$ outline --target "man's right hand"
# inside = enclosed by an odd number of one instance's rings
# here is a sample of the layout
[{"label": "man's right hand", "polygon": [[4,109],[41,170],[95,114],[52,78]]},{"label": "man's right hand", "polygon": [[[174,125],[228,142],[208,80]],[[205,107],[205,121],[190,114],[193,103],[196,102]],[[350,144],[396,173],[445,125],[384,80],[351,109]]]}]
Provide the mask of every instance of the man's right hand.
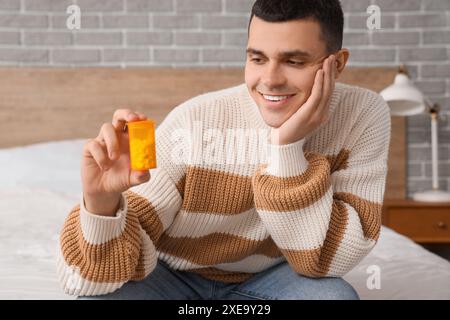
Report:
[{"label": "man's right hand", "polygon": [[107,123],[103,124],[97,137],[88,141],[83,148],[83,153],[81,163],[81,173],[83,192],[86,209],[90,212],[95,214],[107,216],[114,216],[118,209],[122,192],[126,191],[131,187],[147,182],[150,178],[150,174],[149,170],[143,171],[130,170],[129,142],[128,141],[128,130],[124,131],[125,125],[128,122],[146,120],[147,118],[144,114],[127,109],[118,109],[113,116],[112,123]]}]

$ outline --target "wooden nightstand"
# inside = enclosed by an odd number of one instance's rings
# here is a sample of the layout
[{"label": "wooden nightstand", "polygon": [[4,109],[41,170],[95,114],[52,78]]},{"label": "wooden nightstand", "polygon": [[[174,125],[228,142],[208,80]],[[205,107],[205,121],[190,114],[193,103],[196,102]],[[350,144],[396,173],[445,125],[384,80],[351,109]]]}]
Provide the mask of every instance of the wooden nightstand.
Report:
[{"label": "wooden nightstand", "polygon": [[425,244],[440,243],[450,243],[450,203],[435,203],[419,202],[412,200],[407,200],[401,199],[397,200],[385,199],[383,206],[383,212],[382,221],[384,225],[410,238],[416,242]]}]

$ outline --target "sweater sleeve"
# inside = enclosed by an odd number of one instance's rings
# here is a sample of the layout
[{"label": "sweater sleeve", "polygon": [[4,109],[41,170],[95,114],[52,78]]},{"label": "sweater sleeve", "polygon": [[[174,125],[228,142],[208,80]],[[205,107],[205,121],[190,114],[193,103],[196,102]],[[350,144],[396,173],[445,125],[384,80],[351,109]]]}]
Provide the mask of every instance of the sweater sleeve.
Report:
[{"label": "sweater sleeve", "polygon": [[157,151],[157,168],[151,170],[151,178],[147,183],[131,188],[122,194],[120,202],[120,208],[114,217],[106,217],[90,213],[86,210],[82,195],[79,204],[69,214],[63,226],[60,236],[57,258],[57,274],[64,291],[68,294],[79,296],[85,296],[107,294],[116,290],[129,280],[141,280],[154,270],[157,263],[157,255],[155,244],[163,233],[172,223],[176,214],[181,207],[182,201],[184,174],[184,165],[173,160],[171,153],[171,132],[182,126],[183,116],[178,116],[175,108],[160,125],[156,131]]},{"label": "sweater sleeve", "polygon": [[271,237],[290,265],[297,273],[311,277],[341,277],[349,271],[365,257],[375,245],[378,239],[381,225],[381,213],[387,170],[387,162],[390,139],[390,117],[388,108],[384,102],[378,99],[372,115],[365,115],[365,119],[354,126],[347,141],[351,141],[349,150],[343,149],[336,155],[324,155],[317,153],[303,151],[304,139],[288,145],[269,145],[268,164],[258,169],[252,179],[256,208]]}]

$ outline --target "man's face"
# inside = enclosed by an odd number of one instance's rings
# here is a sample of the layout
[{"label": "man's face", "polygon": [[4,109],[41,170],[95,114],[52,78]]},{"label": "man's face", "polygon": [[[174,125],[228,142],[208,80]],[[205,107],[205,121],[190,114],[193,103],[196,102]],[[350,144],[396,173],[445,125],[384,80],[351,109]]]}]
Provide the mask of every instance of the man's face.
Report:
[{"label": "man's face", "polygon": [[247,48],[247,58],[245,70],[245,79],[249,92],[256,103],[265,122],[271,127],[278,128],[297,111],[310,95],[316,73],[322,66],[321,62],[328,56],[325,43],[321,36],[320,24],[310,19],[297,20],[286,22],[267,22],[257,17],[253,17],[249,30],[249,36]]}]

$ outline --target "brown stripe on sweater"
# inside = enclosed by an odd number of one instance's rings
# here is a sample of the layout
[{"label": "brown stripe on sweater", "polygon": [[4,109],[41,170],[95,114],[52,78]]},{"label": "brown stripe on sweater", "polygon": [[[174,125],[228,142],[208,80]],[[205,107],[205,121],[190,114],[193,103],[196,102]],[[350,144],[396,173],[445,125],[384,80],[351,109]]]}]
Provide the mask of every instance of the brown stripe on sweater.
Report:
[{"label": "brown stripe on sweater", "polygon": [[251,185],[251,177],[242,176],[237,174],[232,174],[220,171],[190,166],[187,170],[184,194],[183,209],[189,212],[193,212],[210,213],[224,215],[232,215],[242,213],[254,207],[252,186]]},{"label": "brown stripe on sweater", "polygon": [[138,263],[136,267],[135,272],[131,278],[129,279],[135,281],[139,281],[144,279],[146,278],[145,267],[144,256],[141,252]]},{"label": "brown stripe on sweater", "polygon": [[311,152],[306,152],[305,157],[309,163],[308,169],[303,174],[293,177],[278,177],[262,173],[263,168],[259,169],[253,178],[253,185],[256,209],[262,210],[280,212],[286,212],[299,210],[308,207],[321,199],[329,189],[331,185],[330,174],[330,164],[326,158],[319,154]]},{"label": "brown stripe on sweater", "polygon": [[110,283],[125,282],[132,278],[137,267],[140,255],[140,245],[139,222],[136,214],[130,209],[126,217],[126,224],[124,230],[120,236],[102,244],[96,245],[86,242],[82,233],[79,215],[80,209],[79,205],[70,212],[65,222],[61,233],[60,244],[62,254],[67,265],[79,268],[80,276],[89,281],[95,282]]},{"label": "brown stripe on sweater", "polygon": [[358,214],[363,231],[364,237],[372,239],[376,241],[379,237],[381,225],[382,204],[373,202],[362,198],[350,193],[344,192],[337,192],[333,194],[334,199],[340,200],[348,204],[354,208]]},{"label": "brown stripe on sweater", "polygon": [[186,175],[183,175],[180,179],[176,184],[176,187],[182,198],[184,197],[184,192],[186,179]]},{"label": "brown stripe on sweater", "polygon": [[350,153],[350,151],[346,149],[342,149],[337,155],[327,155],[326,157],[327,159],[330,163],[330,167],[331,173],[335,172],[336,171],[343,170],[348,168],[348,161]]},{"label": "brown stripe on sweater", "polygon": [[158,215],[154,206],[146,198],[139,195],[131,191],[128,191],[124,193],[127,200],[128,206],[130,208],[135,212],[136,212],[141,226],[148,235],[153,242],[157,241],[163,232],[163,225]]},{"label": "brown stripe on sweater", "polygon": [[211,267],[210,268],[192,269],[186,271],[196,273],[207,279],[229,283],[241,283],[250,279],[254,274],[252,273],[238,272],[226,271]]},{"label": "brown stripe on sweater", "polygon": [[146,255],[143,251],[143,245],[141,244],[140,254],[138,262],[134,273],[131,279],[129,280],[138,281],[143,280],[147,275],[146,276],[145,264],[145,260],[144,260]]},{"label": "brown stripe on sweater", "polygon": [[335,255],[344,236],[348,221],[348,212],[345,206],[338,201],[334,201],[333,203],[329,226],[324,242],[321,248],[305,250],[289,250],[283,249],[282,252],[289,263],[297,273],[312,277],[324,277],[329,271],[332,260]]},{"label": "brown stripe on sweater", "polygon": [[251,255],[259,254],[274,258],[281,256],[281,254],[271,237],[261,240],[254,240],[239,236],[222,233],[214,233],[201,237],[196,238],[184,237],[172,237],[164,233],[159,240],[157,244],[157,249],[162,252],[181,258],[196,264],[208,266],[224,263],[230,263],[239,261]]}]

